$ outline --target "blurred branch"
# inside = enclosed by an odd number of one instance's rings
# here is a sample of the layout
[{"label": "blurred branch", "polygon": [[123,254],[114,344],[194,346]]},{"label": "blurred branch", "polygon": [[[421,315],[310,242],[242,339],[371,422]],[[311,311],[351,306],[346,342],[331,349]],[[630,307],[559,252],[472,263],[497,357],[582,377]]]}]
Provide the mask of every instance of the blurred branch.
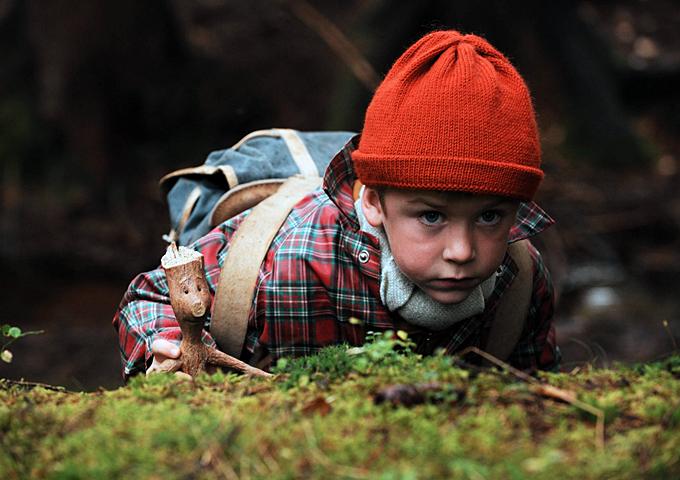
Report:
[{"label": "blurred branch", "polygon": [[313,6],[305,0],[279,0],[290,9],[292,13],[308,27],[317,33],[344,63],[348,66],[359,81],[370,91],[374,91],[382,80],[370,63],[339,28]]},{"label": "blurred branch", "polygon": [[0,22],[4,21],[4,20],[8,15],[14,6],[15,1],[13,0],[0,0]]}]

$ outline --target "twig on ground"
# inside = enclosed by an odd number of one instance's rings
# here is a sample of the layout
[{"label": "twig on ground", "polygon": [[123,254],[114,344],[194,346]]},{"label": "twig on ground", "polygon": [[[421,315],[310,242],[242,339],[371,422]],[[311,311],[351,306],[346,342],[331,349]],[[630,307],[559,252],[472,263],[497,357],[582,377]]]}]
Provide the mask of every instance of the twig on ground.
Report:
[{"label": "twig on ground", "polygon": [[65,387],[46,384],[38,382],[33,382],[21,380],[4,379],[0,379],[0,386],[4,386],[4,384],[15,385],[23,387],[26,387],[30,389],[34,388],[39,387],[49,390],[56,391],[64,393],[78,393],[71,391],[67,390]]},{"label": "twig on ground", "polygon": [[458,353],[458,356],[463,357],[469,353],[475,353],[491,363],[499,367],[508,371],[519,378],[531,383],[539,383],[537,379],[513,367],[507,363],[488,353],[474,346],[470,346]]},{"label": "twig on ground", "polygon": [[507,363],[484,351],[476,347],[472,346],[464,349],[458,355],[462,357],[470,353],[475,353],[494,365],[506,370],[517,377],[531,384],[530,390],[539,395],[563,401],[591,414],[596,417],[596,444],[600,450],[604,449],[605,443],[605,418],[604,411],[577,399],[574,393],[541,382],[537,379],[513,367]]},{"label": "twig on ground", "polygon": [[593,365],[597,362],[599,358],[591,346],[585,342],[578,339],[578,338],[570,337],[566,341],[574,343],[584,348],[588,353],[589,357],[588,364]]},{"label": "twig on ground", "polygon": [[604,368],[608,368],[610,364],[607,352],[606,351],[600,344],[596,342],[592,342],[595,348],[601,352],[601,363]]}]

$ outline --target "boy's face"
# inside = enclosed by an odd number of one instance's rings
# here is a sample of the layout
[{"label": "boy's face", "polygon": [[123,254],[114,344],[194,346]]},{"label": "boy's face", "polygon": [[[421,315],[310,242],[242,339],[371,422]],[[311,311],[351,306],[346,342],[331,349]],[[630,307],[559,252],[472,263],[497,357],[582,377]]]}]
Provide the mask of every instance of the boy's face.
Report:
[{"label": "boy's face", "polygon": [[363,211],[369,223],[375,227],[383,226],[397,266],[408,278],[433,299],[443,304],[454,304],[463,301],[482,282],[493,274],[500,265],[506,252],[509,231],[514,223],[519,202],[508,198],[489,195],[474,195],[469,193],[416,190],[387,189],[382,196],[375,190],[367,187],[362,198]]}]

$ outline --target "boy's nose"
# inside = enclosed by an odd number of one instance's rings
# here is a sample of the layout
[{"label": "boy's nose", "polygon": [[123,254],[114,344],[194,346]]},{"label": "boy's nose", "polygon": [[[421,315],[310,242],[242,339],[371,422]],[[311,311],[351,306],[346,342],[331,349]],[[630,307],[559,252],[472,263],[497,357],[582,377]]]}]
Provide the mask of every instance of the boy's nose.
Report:
[{"label": "boy's nose", "polygon": [[461,264],[467,263],[475,259],[476,253],[472,236],[470,232],[464,228],[462,228],[450,233],[447,238],[442,254],[445,261]]}]

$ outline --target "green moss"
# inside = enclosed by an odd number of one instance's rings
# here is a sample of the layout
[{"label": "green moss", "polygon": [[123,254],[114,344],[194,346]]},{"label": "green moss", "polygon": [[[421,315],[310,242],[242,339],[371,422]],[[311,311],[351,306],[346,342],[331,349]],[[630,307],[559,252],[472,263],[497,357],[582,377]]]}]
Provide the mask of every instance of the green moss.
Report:
[{"label": "green moss", "polygon": [[[598,450],[593,417],[568,404],[535,394],[527,385],[508,374],[498,372],[474,373],[457,367],[450,357],[438,356],[424,358],[409,352],[408,342],[381,337],[359,350],[336,347],[322,351],[319,355],[280,363],[274,381],[252,379],[224,373],[200,377],[194,384],[164,375],[134,378],[126,388],[87,394],[56,392],[38,388],[28,390],[4,384],[0,388],[0,470],[2,478],[346,478],[411,479],[428,478],[478,479],[599,478],[680,478],[680,392],[677,357],[650,365],[585,371],[576,375],[545,374],[542,381],[576,393],[578,398],[605,411],[607,418],[605,449]],[[389,401],[377,404],[375,394],[394,384],[430,385],[415,404],[408,406]]]}]

